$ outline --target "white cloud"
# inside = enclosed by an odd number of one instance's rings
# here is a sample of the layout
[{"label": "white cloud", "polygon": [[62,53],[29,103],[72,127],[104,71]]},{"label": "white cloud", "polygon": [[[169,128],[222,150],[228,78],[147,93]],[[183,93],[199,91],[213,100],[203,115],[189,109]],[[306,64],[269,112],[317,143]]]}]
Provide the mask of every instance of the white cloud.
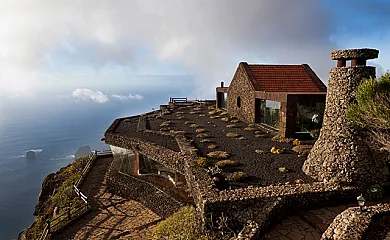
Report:
[{"label": "white cloud", "polygon": [[[128,67],[143,66],[151,63],[148,59],[158,60],[165,63],[178,63],[195,75],[196,91],[199,97],[206,95],[214,95],[215,87],[222,81],[230,82],[239,61],[263,63],[295,64],[308,63],[326,83],[330,67],[334,66],[329,56],[331,51],[339,47],[330,40],[334,26],[334,18],[328,8],[324,7],[322,1],[302,0],[298,1],[278,0],[226,0],[222,1],[192,0],[171,0],[167,1],[155,0],[114,1],[104,0],[63,1],[43,0],[19,0],[17,1],[0,1],[0,95],[16,93],[25,95],[34,90],[42,78],[36,76],[41,70],[57,60],[52,55],[59,49],[67,64],[81,65],[94,68],[99,72],[101,68],[110,64]],[[383,10],[377,2],[373,7]],[[58,68],[62,64],[53,64]]]},{"label": "white cloud", "polygon": [[84,88],[85,89],[76,89],[72,92],[72,96],[77,99],[86,100],[91,100],[97,103],[104,103],[108,101],[109,100],[107,96],[108,95],[103,94],[102,92]]},{"label": "white cloud", "polygon": [[110,96],[113,98],[115,98],[121,100],[142,100],[143,98],[143,96],[136,94],[130,94],[126,96],[127,95],[122,95],[114,94]]}]

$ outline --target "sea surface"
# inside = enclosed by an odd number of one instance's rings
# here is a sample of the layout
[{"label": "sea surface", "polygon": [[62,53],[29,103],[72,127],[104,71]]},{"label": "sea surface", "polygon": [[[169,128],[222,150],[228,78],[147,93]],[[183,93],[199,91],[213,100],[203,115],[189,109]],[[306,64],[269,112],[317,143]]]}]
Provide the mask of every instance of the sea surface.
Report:
[{"label": "sea surface", "polygon": [[[32,223],[34,219],[33,213],[42,182],[49,173],[55,172],[73,161],[75,153],[79,147],[87,145],[94,150],[107,150],[109,146],[100,141],[105,131],[116,118],[138,114],[150,111],[154,108],[158,110],[159,104],[166,104],[171,96],[185,96],[181,89],[171,89],[164,92],[161,89],[142,93],[144,100],[127,100],[111,99],[107,102],[101,103],[85,100],[77,101],[69,97],[60,97],[54,95],[24,100],[16,99],[0,99],[0,139],[0,239],[12,239],[17,238],[18,234]],[[36,153],[36,159],[27,159],[23,156],[30,150]]]}]

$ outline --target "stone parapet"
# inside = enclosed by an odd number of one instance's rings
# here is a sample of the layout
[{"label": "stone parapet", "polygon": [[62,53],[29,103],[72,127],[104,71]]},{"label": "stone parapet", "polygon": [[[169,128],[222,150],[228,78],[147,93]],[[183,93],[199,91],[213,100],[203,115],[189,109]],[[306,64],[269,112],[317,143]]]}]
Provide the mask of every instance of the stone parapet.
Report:
[{"label": "stone parapet", "polygon": [[361,48],[363,49],[354,49],[340,50],[336,50],[332,51],[331,56],[332,59],[335,60],[341,60],[362,59],[374,59],[378,58],[379,52],[379,50],[375,49]]},{"label": "stone parapet", "polygon": [[358,207],[349,208],[337,216],[328,228],[323,234],[321,240],[334,240],[357,239],[365,239],[364,236],[367,231],[370,224],[375,215],[380,214],[386,213],[390,213],[390,204],[377,204],[379,205],[371,206],[367,207],[363,213],[361,213]]}]

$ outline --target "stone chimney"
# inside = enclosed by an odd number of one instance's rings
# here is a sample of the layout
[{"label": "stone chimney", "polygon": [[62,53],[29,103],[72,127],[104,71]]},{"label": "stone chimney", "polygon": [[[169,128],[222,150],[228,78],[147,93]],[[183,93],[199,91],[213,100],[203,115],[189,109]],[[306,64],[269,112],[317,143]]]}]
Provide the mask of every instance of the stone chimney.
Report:
[{"label": "stone chimney", "polygon": [[[356,185],[366,185],[385,182],[387,178],[388,172],[383,156],[369,147],[366,142],[363,134],[350,127],[347,123],[346,116],[346,112],[348,105],[354,101],[354,94],[359,84],[364,78],[375,77],[375,67],[370,66],[366,66],[366,59],[374,59],[378,57],[379,51],[375,49],[350,49],[346,50],[336,50],[331,53],[331,58],[337,61],[337,67],[331,68],[328,83],[325,112],[320,135],[303,166],[303,172],[317,180],[327,182],[332,181],[348,183]],[[351,66],[346,68],[346,61],[351,60]]]}]

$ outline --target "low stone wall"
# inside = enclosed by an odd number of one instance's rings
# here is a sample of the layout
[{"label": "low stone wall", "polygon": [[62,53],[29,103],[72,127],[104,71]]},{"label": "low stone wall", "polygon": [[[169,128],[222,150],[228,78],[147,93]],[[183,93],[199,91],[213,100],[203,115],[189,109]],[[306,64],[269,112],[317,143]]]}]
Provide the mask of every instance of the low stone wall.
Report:
[{"label": "low stone wall", "polygon": [[256,232],[255,236],[261,236],[268,228],[272,224],[280,221],[281,216],[287,216],[293,211],[300,209],[305,209],[316,208],[342,202],[349,202],[354,200],[359,192],[359,190],[351,187],[341,187],[335,184],[329,184],[319,182],[311,184],[303,184],[279,186],[260,187],[241,189],[219,191],[217,195],[208,194],[204,200],[204,213],[212,212],[214,216],[220,216],[223,214],[229,218],[234,220],[233,225],[243,227],[247,224],[248,220],[254,220],[257,224],[256,229],[252,229],[251,232]]},{"label": "low stone wall", "polygon": [[165,166],[170,168],[182,174],[184,173],[184,163],[181,159],[184,157],[180,152],[176,152],[172,150],[156,144],[138,139],[121,136],[112,133],[106,132],[105,136],[106,142],[112,145],[128,149],[137,149],[140,153],[149,157]]},{"label": "low stone wall", "polygon": [[337,240],[354,239],[359,240],[364,238],[370,224],[375,215],[386,213],[390,213],[390,204],[378,204],[378,205],[366,207],[365,212],[361,213],[359,207],[349,208],[337,216],[322,236],[321,240]]},{"label": "low stone wall", "polygon": [[128,175],[122,174],[118,171],[119,169],[118,162],[114,160],[109,170],[106,181],[108,191],[114,194],[128,198],[140,202],[145,206],[150,209],[161,217],[165,218],[177,211],[180,207],[184,206],[184,204],[171,196],[167,194],[155,186],[147,182],[135,177]]}]

